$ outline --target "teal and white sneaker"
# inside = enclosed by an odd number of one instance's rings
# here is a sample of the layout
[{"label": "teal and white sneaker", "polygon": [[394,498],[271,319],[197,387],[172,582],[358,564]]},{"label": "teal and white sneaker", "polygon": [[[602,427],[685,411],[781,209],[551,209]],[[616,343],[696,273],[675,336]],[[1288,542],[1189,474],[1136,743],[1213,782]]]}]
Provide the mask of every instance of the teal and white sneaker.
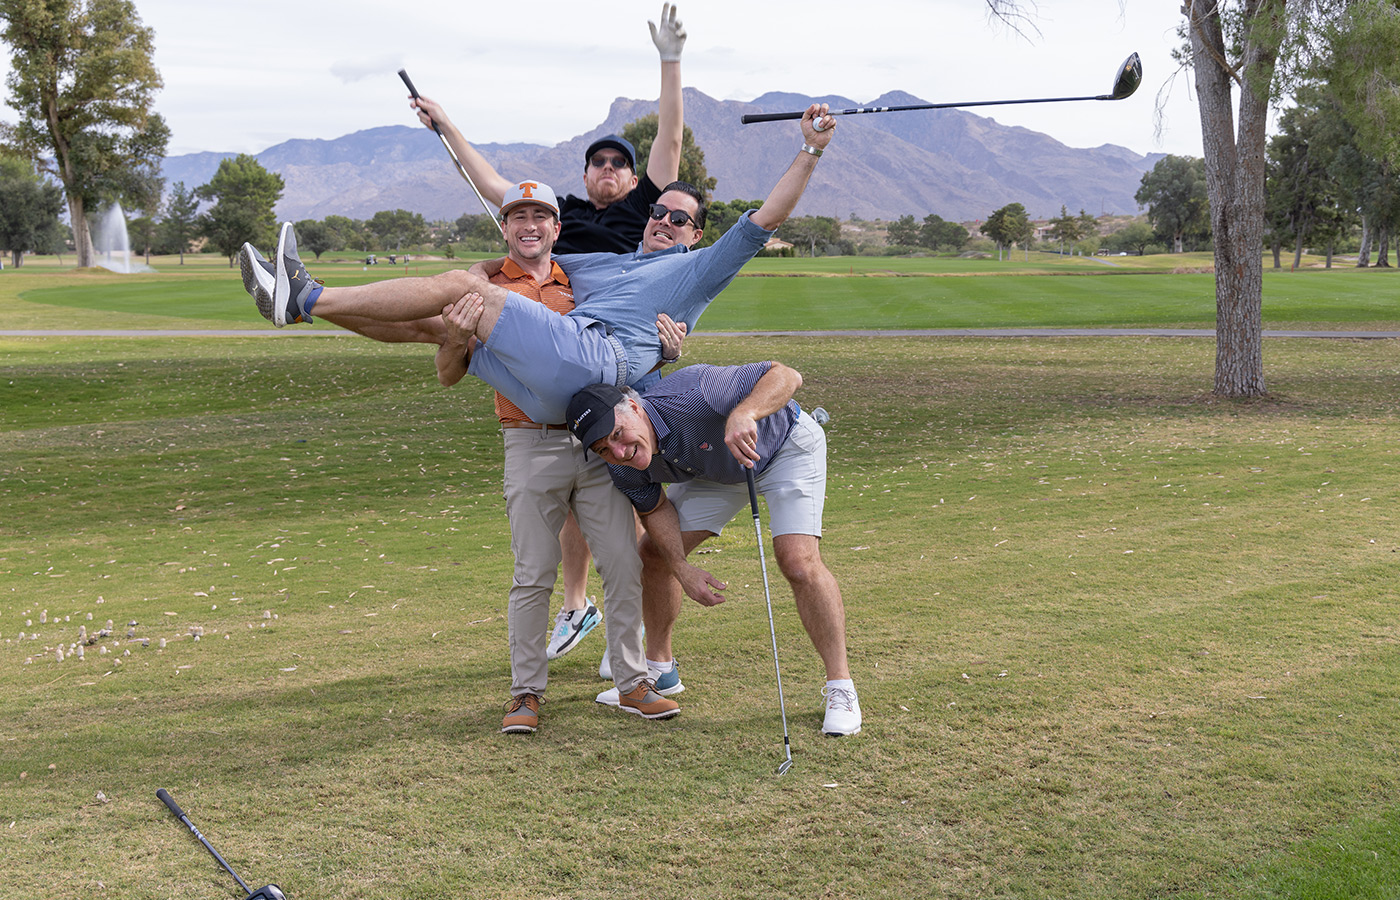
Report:
[{"label": "teal and white sneaker", "polygon": [[275,263],[275,278],[272,308],[272,323],[280,328],[290,323],[309,323],[314,320],[304,310],[321,293],[321,282],[311,279],[297,253],[297,245],[292,223],[283,224],[279,237]]},{"label": "teal and white sneaker", "polygon": [[273,295],[276,278],[275,268],[251,243],[245,243],[239,253],[240,269],[245,290],[254,300],[261,315],[269,321],[273,321]]},{"label": "teal and white sneaker", "polygon": [[678,660],[672,660],[669,670],[664,671],[651,660],[647,659],[648,675],[654,680],[656,692],[664,696],[670,696],[678,694],[684,691],[685,687],[680,681]]},{"label": "teal and white sneaker", "polygon": [[579,610],[560,610],[556,617],[556,625],[547,647],[547,659],[552,660],[561,657],[577,647],[581,640],[601,622],[601,614],[597,607],[590,600],[584,608]]},{"label": "teal and white sneaker", "polygon": [[862,715],[857,695],[852,680],[829,681],[822,691],[826,701],[826,711],[822,730],[823,734],[833,737],[849,736],[857,734],[861,731]]}]

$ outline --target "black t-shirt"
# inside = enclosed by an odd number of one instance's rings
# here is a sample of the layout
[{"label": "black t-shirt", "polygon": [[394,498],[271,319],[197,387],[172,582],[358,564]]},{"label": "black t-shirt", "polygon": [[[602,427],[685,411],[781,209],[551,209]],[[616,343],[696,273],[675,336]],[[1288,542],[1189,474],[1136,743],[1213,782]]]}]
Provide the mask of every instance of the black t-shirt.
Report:
[{"label": "black t-shirt", "polygon": [[570,194],[563,199],[560,211],[562,231],[552,251],[556,254],[603,252],[624,253],[634,252],[642,240],[649,215],[649,206],[658,201],[662,191],[644,174],[634,189],[622,200],[603,209],[598,209],[587,199]]}]

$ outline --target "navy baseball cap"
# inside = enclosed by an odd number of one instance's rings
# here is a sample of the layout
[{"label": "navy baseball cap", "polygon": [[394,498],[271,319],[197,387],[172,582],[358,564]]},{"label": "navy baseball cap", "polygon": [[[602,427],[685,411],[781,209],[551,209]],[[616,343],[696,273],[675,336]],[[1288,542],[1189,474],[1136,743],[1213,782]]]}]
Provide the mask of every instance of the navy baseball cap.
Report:
[{"label": "navy baseball cap", "polygon": [[615,134],[609,134],[593,142],[588,148],[585,155],[585,165],[589,163],[598,150],[606,148],[615,149],[623,153],[627,160],[629,167],[635,171],[636,167],[635,161],[636,157],[633,145],[623,137]]},{"label": "navy baseball cap", "polygon": [[627,396],[617,386],[605,384],[595,384],[578,391],[571,399],[566,412],[566,421],[570,430],[586,449],[612,432],[615,424],[614,408]]}]

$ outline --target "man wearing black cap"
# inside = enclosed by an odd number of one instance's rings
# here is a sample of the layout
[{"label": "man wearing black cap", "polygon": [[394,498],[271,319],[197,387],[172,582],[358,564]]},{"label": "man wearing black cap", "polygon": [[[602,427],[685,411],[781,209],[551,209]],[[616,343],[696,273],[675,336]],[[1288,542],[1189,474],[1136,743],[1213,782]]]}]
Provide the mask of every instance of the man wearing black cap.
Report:
[{"label": "man wearing black cap", "polygon": [[[683,110],[680,57],[687,36],[673,4],[663,4],[660,25],[649,22],[652,36],[661,58],[661,81],[657,134],[648,156],[646,172],[640,177],[636,171],[636,153],[630,142],[613,133],[594,141],[587,149],[584,161],[585,198],[567,195],[559,206],[563,233],[555,247],[555,254],[598,252],[628,253],[636,250],[648,220],[648,207],[659,199],[663,186],[677,180],[683,140]],[[437,124],[486,200],[499,207],[505,194],[514,183],[499,174],[448,119],[440,104],[421,96],[410,103],[426,126]]]},{"label": "man wearing black cap", "polygon": [[[846,657],[844,606],[837,581],[820,557],[819,545],[826,478],[826,440],[821,427],[791,398],[802,382],[800,373],[778,362],[726,367],[696,365],[674,372],[640,395],[630,389],[600,383],[575,393],[567,412],[567,423],[580,442],[607,463],[614,483],[633,503],[648,533],[642,544],[644,613],[649,674],[672,670],[671,631],[680,610],[682,591],[707,607],[723,602],[725,585],[708,572],[686,562],[688,554],[721,529],[748,502],[746,469],[753,469],[757,489],[768,501],[770,530],[779,567],[790,584],[802,623],[826,667],[824,733],[831,736],[856,735],[861,729],[862,715]],[[618,703],[614,690],[598,695],[599,703]]]}]

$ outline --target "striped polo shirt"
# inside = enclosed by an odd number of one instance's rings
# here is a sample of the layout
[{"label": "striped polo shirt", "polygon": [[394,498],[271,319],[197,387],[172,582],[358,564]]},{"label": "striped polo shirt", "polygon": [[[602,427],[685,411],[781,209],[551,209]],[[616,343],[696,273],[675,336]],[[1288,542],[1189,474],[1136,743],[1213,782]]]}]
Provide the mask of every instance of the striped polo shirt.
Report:
[{"label": "striped polo shirt", "polygon": [[[724,443],[728,414],[752,392],[759,379],[770,370],[772,362],[763,362],[725,367],[702,364],[683,368],[661,379],[642,396],[641,404],[656,431],[658,446],[646,470],[612,465],[608,467],[614,482],[640,512],[649,513],[661,503],[663,484],[699,479],[726,484],[746,483],[746,472]],[[785,442],[801,411],[795,400],[790,400],[782,409],[758,421],[757,449],[760,456],[753,473],[760,474]]]}]

